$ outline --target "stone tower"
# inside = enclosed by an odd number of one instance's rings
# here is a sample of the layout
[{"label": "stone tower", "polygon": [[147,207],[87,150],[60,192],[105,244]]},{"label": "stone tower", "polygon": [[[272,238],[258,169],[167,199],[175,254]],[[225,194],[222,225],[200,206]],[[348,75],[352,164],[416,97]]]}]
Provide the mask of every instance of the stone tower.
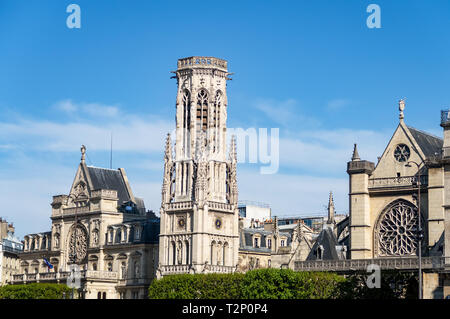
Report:
[{"label": "stone tower", "polygon": [[[445,227],[444,236],[444,255],[446,258],[445,264],[447,269],[450,269],[450,249],[450,110],[443,110],[441,113],[441,125],[444,131],[444,139],[442,153],[442,158],[441,162],[444,169],[444,201],[443,205],[445,212],[444,217],[445,215],[444,223]],[[446,290],[444,295],[450,294],[450,289],[447,285]]]},{"label": "stone tower", "polygon": [[234,137],[227,157],[226,140],[227,96],[226,91],[228,76],[227,61],[211,57],[190,57],[178,60],[178,66],[174,76],[177,80],[175,155],[173,157],[171,137],[167,135],[164,160],[164,174],[162,191],[160,243],[158,277],[175,273],[233,272],[237,264],[239,243],[237,202],[236,158],[236,147]]},{"label": "stone tower", "polygon": [[347,172],[350,176],[349,185],[349,201],[350,235],[350,249],[351,259],[359,259],[372,258],[371,252],[372,250],[372,242],[370,216],[370,200],[368,188],[369,181],[369,177],[372,173],[374,169],[374,163],[360,159],[357,148],[357,144],[355,144],[351,161],[347,163]]}]

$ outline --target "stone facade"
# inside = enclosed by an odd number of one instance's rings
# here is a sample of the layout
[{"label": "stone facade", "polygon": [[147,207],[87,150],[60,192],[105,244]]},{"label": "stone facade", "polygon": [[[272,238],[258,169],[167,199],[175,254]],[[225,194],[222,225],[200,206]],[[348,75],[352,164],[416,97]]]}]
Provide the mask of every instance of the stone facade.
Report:
[{"label": "stone facade", "polygon": [[79,270],[80,284],[79,292],[82,298],[145,298],[150,281],[154,278],[158,261],[158,245],[159,219],[150,211],[146,211],[142,199],[134,196],[123,168],[116,170],[87,166],[85,162],[85,149],[83,145],[81,162],[77,170],[69,195],[58,195],[53,197],[52,208],[52,229],[48,232],[25,235],[24,240],[24,251],[20,255],[20,274],[14,276],[14,283],[45,282],[57,282],[66,283],[71,271],[75,268]]},{"label": "stone facade", "polygon": [[191,57],[178,60],[178,66],[174,76],[177,80],[175,156],[173,156],[170,136],[167,137],[164,161],[164,173],[162,191],[162,201],[160,210],[161,220],[158,277],[175,273],[200,273],[213,272],[226,273],[235,271],[237,265],[239,244],[236,167],[237,160],[234,138],[227,157],[226,135],[227,101],[226,83],[228,79],[227,61],[211,57]]},{"label": "stone facade", "polygon": [[23,245],[18,238],[13,235],[15,230],[12,224],[7,223],[7,221],[0,218],[0,286],[3,285],[12,283],[14,275],[20,271],[20,260],[18,255],[23,249]]},{"label": "stone facade", "polygon": [[[450,179],[446,179],[447,166],[446,145],[450,145],[450,135],[447,131],[448,127],[447,122],[440,123],[444,128],[444,140],[406,125],[404,118],[405,103],[402,99],[399,103],[399,124],[377,164],[360,159],[356,144],[355,145],[352,158],[347,167],[350,183],[349,201],[350,205],[350,237],[349,246],[351,259],[392,258],[418,257],[419,251],[422,257],[438,257],[449,256],[450,251],[444,254],[445,240],[449,234],[447,222],[449,214],[445,213],[447,200],[450,196]],[[423,279],[432,280],[423,285],[428,297],[442,295],[442,280],[437,280],[435,275],[429,274]],[[430,285],[435,285],[435,291],[431,292]],[[422,239],[419,246],[419,235]]]}]

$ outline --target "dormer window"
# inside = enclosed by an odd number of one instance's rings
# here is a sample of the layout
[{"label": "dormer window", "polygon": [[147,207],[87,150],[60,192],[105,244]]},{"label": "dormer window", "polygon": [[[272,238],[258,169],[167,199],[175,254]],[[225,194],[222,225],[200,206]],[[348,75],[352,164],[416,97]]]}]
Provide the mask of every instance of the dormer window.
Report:
[{"label": "dormer window", "polygon": [[113,241],[113,232],[112,228],[109,232],[109,242],[112,243]]},{"label": "dormer window", "polygon": [[269,239],[267,241],[267,247],[270,249],[272,246],[272,241],[273,240]]},{"label": "dormer window", "polygon": [[259,239],[260,238],[256,237],[254,239],[254,246],[255,248],[259,248]]},{"label": "dormer window", "polygon": [[140,232],[140,226],[136,226],[135,229],[135,240],[140,240],[141,233]]},{"label": "dormer window", "polygon": [[285,239],[281,240],[281,247],[284,247],[285,245],[285,240],[283,240]]},{"label": "dormer window", "polygon": [[316,252],[317,258],[318,260],[322,260],[323,258],[323,253],[324,249],[322,245],[321,245],[317,247],[317,251]]}]

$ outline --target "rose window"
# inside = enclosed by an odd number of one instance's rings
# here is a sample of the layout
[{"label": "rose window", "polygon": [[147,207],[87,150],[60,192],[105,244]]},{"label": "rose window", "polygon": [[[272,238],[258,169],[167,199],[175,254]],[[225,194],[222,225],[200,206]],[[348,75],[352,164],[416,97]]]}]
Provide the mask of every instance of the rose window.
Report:
[{"label": "rose window", "polygon": [[405,201],[398,201],[388,207],[381,216],[376,229],[376,246],[378,247],[377,251],[379,256],[401,256],[416,255],[417,245],[417,236],[418,216],[413,205]]},{"label": "rose window", "polygon": [[405,162],[409,159],[410,155],[410,150],[408,146],[404,144],[399,144],[396,148],[394,152],[394,156],[397,161],[400,162]]},{"label": "rose window", "polygon": [[71,233],[70,231],[68,240],[69,244],[69,261],[72,263],[81,263],[85,260],[87,252],[87,233],[83,226],[77,224],[72,227]]}]

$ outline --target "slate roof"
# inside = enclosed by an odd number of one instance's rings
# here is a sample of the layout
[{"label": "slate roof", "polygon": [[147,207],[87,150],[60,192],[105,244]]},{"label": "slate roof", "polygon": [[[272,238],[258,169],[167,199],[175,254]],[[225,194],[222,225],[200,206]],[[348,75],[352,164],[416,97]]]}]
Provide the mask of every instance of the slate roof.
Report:
[{"label": "slate roof", "polygon": [[[271,252],[271,249],[266,246],[266,237],[273,234],[273,232],[262,229],[254,228],[247,228],[241,230],[240,241],[240,249],[249,251],[262,252]],[[253,240],[252,238],[255,233],[261,235],[260,246],[258,247],[253,247]],[[291,237],[290,233],[284,232],[279,232],[279,236],[286,236],[287,240],[286,246],[289,246],[291,242]]]},{"label": "slate roof", "polygon": [[93,190],[102,189],[117,190],[119,201],[118,203],[119,205],[131,200],[127,190],[125,182],[121,173],[119,170],[102,168],[90,166],[87,166],[88,170],[93,186]]},{"label": "slate roof", "polygon": [[318,259],[316,254],[318,246],[321,245],[323,246],[323,253],[322,260],[338,260],[339,258],[336,249],[336,245],[338,245],[337,240],[331,228],[324,228],[320,233],[309,254],[306,260],[316,260]]},{"label": "slate roof", "polygon": [[412,127],[408,126],[408,128],[414,138],[425,155],[426,157],[433,156],[436,154],[440,154],[443,146],[443,140],[440,138]]},{"label": "slate roof", "polygon": [[[154,216],[150,216],[150,217],[144,220],[132,220],[122,223],[111,225],[108,227],[119,227],[123,225],[131,225],[130,239],[130,243],[150,243],[155,244],[159,242],[160,224],[160,218]],[[134,241],[134,237],[135,225],[139,224],[142,228],[141,237],[139,241]]]}]

